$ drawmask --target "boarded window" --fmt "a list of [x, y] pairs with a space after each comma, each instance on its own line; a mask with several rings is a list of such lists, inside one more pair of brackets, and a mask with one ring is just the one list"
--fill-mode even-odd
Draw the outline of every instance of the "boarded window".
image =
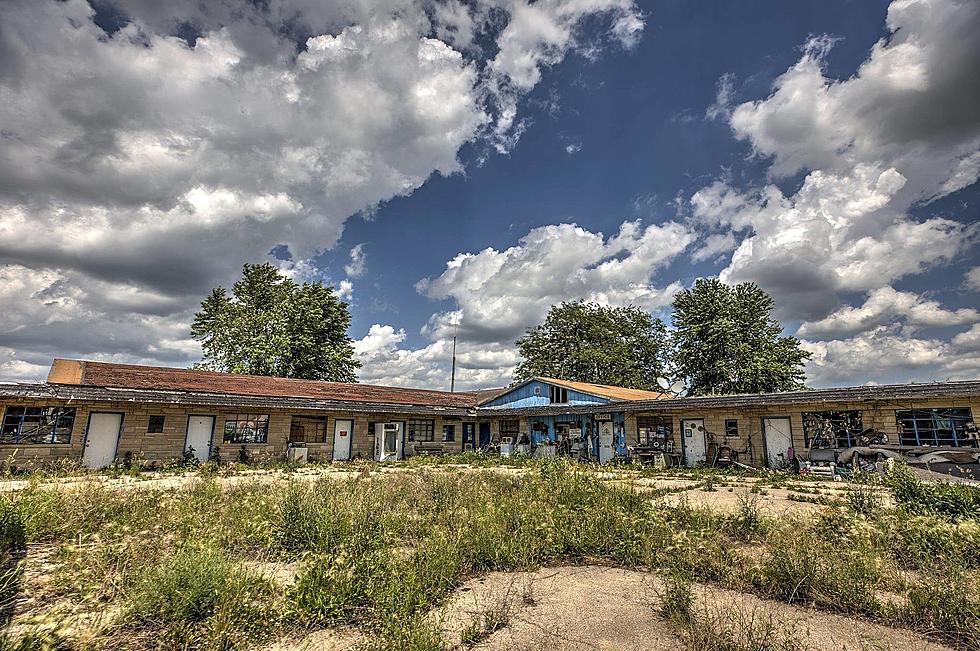
[[293, 416], [291, 422], [289, 440], [290, 443], [324, 443], [327, 439], [327, 417], [299, 416]]
[[555, 386], [550, 386], [550, 403], [563, 404], [568, 402], [568, 392], [566, 388]]
[[646, 444], [650, 443], [654, 440], [672, 439], [672, 418], [667, 416], [642, 416], [637, 418], [638, 438], [638, 444]]
[[850, 447], [858, 443], [858, 437], [864, 429], [861, 410], [851, 410], [849, 411], [832, 411], [806, 412], [802, 414], [804, 430], [804, 441], [806, 446], [818, 449], [835, 447], [839, 448]]
[[10, 406], [6, 410], [0, 431], [0, 443], [9, 444], [69, 444], [76, 412], [76, 408], [54, 407], [30, 407]]
[[971, 409], [967, 408], [922, 408], [920, 409], [896, 410], [896, 416], [902, 445], [918, 446], [922, 445], [959, 447], [966, 442], [973, 446], [973, 439], [965, 433], [967, 425], [973, 422]]
[[229, 417], [225, 420], [223, 443], [236, 444], [266, 443], [268, 439], [269, 419], [269, 414], [237, 414]]
[[725, 438], [739, 438], [738, 420], [736, 419], [725, 419]]
[[409, 441], [430, 442], [434, 442], [434, 420], [428, 419], [413, 419], [407, 421], [407, 433]]
[[150, 415], [148, 421], [147, 433], [161, 433], [164, 431], [165, 417], [164, 415]]

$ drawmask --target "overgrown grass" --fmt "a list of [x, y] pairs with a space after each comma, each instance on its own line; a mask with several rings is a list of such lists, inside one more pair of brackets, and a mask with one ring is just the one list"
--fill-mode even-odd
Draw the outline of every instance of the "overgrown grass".
[[[865, 498], [849, 509], [826, 508], [823, 515], [774, 518], [761, 511], [758, 493], [743, 497], [736, 512], [728, 515], [690, 506], [684, 499], [675, 508], [625, 483], [609, 484], [571, 461], [526, 461], [522, 474], [461, 470], [426, 460], [408, 473], [374, 473], [369, 465], [355, 478], [312, 481], [288, 476], [227, 484], [203, 477], [176, 491], [151, 488], [112, 489], [99, 482], [77, 482], [60, 491], [35, 482], [0, 510], [0, 540], [30, 541], [55, 547], [57, 567], [48, 589], [55, 597], [102, 610], [113, 604], [120, 612], [106, 631], [104, 649], [142, 638], [163, 647], [239, 649], [292, 627], [356, 626], [369, 635], [368, 646], [379, 649], [437, 649], [446, 645], [430, 615], [466, 577], [490, 571], [531, 570], [547, 564], [600, 562], [662, 571], [668, 576], [669, 616], [696, 623], [690, 589], [692, 581], [711, 582], [772, 598], [919, 628], [940, 639], [968, 648], [980, 602], [974, 590], [959, 589], [951, 596], [942, 590], [975, 582], [980, 559], [980, 525], [967, 514], [929, 513], [911, 516], [908, 509], [865, 508]], [[690, 628], [691, 649], [794, 649], [770, 634], [765, 617], [725, 619], [710, 615], [708, 625]], [[266, 561], [293, 564], [298, 572], [293, 584], [277, 584], [254, 569]], [[468, 632], [471, 643], [494, 633], [504, 618], [490, 617]], [[909, 595], [905, 606], [885, 606], [876, 595], [882, 588]], [[708, 630], [735, 637], [742, 646], [713, 646], [721, 638]], [[940, 571], [944, 564], [962, 568], [952, 579]], [[745, 646], [756, 639], [770, 646]]]

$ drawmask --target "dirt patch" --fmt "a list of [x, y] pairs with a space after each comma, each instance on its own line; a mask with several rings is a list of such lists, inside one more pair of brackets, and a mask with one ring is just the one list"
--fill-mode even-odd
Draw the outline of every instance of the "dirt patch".
[[262, 647], [261, 651], [353, 651], [366, 640], [365, 636], [354, 629], [332, 629], [330, 630], [321, 630], [305, 633], [298, 633], [267, 646]]
[[[663, 585], [654, 574], [617, 568], [591, 566], [547, 568], [531, 573], [493, 573], [467, 582], [454, 595], [439, 614], [446, 639], [458, 649], [465, 635], [477, 643], [471, 648], [498, 651], [525, 649], [684, 651], [685, 645], [672, 626], [659, 615]], [[696, 586], [696, 603], [717, 617], [770, 618], [788, 634], [800, 639], [810, 651], [865, 651], [914, 648], [918, 651], [949, 651], [947, 647], [929, 641], [915, 633], [842, 616], [765, 600], [754, 596], [707, 586]], [[487, 621], [499, 624], [497, 630], [484, 635], [477, 634]]]

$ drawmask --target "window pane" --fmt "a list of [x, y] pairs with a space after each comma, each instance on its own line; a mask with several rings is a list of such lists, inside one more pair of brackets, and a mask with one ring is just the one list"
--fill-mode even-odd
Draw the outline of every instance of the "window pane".
[[256, 414], [238, 414], [227, 419], [225, 423], [223, 441], [227, 443], [266, 443], [268, 434], [269, 415]]

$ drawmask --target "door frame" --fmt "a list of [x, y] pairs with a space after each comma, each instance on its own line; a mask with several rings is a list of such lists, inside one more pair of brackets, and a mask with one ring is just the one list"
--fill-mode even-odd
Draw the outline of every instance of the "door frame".
[[181, 452], [182, 456], [186, 451], [189, 432], [189, 422], [192, 417], [210, 417], [212, 420], [212, 424], [209, 441], [209, 445], [207, 459], [210, 459], [214, 446], [214, 436], [216, 428], [217, 416], [216, 414], [197, 414], [189, 413], [187, 416], [187, 421], [185, 425], [185, 434], [184, 441]]
[[687, 466], [687, 456], [686, 452], [688, 447], [686, 442], [686, 438], [684, 431], [684, 421], [700, 421], [702, 425], [703, 433], [702, 432], [703, 441], [704, 459], [701, 463], [707, 463], [707, 430], [704, 424], [706, 419], [703, 417], [680, 417], [678, 420], [680, 428], [682, 462], [685, 467], [696, 467], [694, 466]]
[[[760, 428], [762, 432], [763, 456], [763, 462], [765, 467], [770, 468], [769, 461], [768, 443], [766, 433], [765, 421], [769, 419], [784, 419], [788, 421], [789, 425], [789, 447], [795, 449], [793, 434], [792, 418], [788, 415], [767, 415], [760, 418]], [[785, 461], [789, 462], [789, 458]]]
[[125, 419], [125, 412], [115, 411], [89, 411], [86, 422], [85, 431], [82, 444], [81, 455], [83, 466], [85, 465], [85, 454], [88, 444], [92, 416], [95, 414], [101, 414], [120, 415], [119, 429], [117, 433], [114, 448], [112, 461], [109, 465], [115, 462], [118, 455], [119, 444], [123, 430]]
[[[353, 443], [355, 423], [355, 419], [353, 417], [349, 418], [333, 418], [334, 428], [334, 432], [332, 433], [331, 446], [331, 461], [338, 461], [351, 460], [353, 456]], [[337, 424], [343, 422], [349, 422], [350, 426], [348, 446], [348, 455], [346, 459], [337, 459], [336, 454]]]

